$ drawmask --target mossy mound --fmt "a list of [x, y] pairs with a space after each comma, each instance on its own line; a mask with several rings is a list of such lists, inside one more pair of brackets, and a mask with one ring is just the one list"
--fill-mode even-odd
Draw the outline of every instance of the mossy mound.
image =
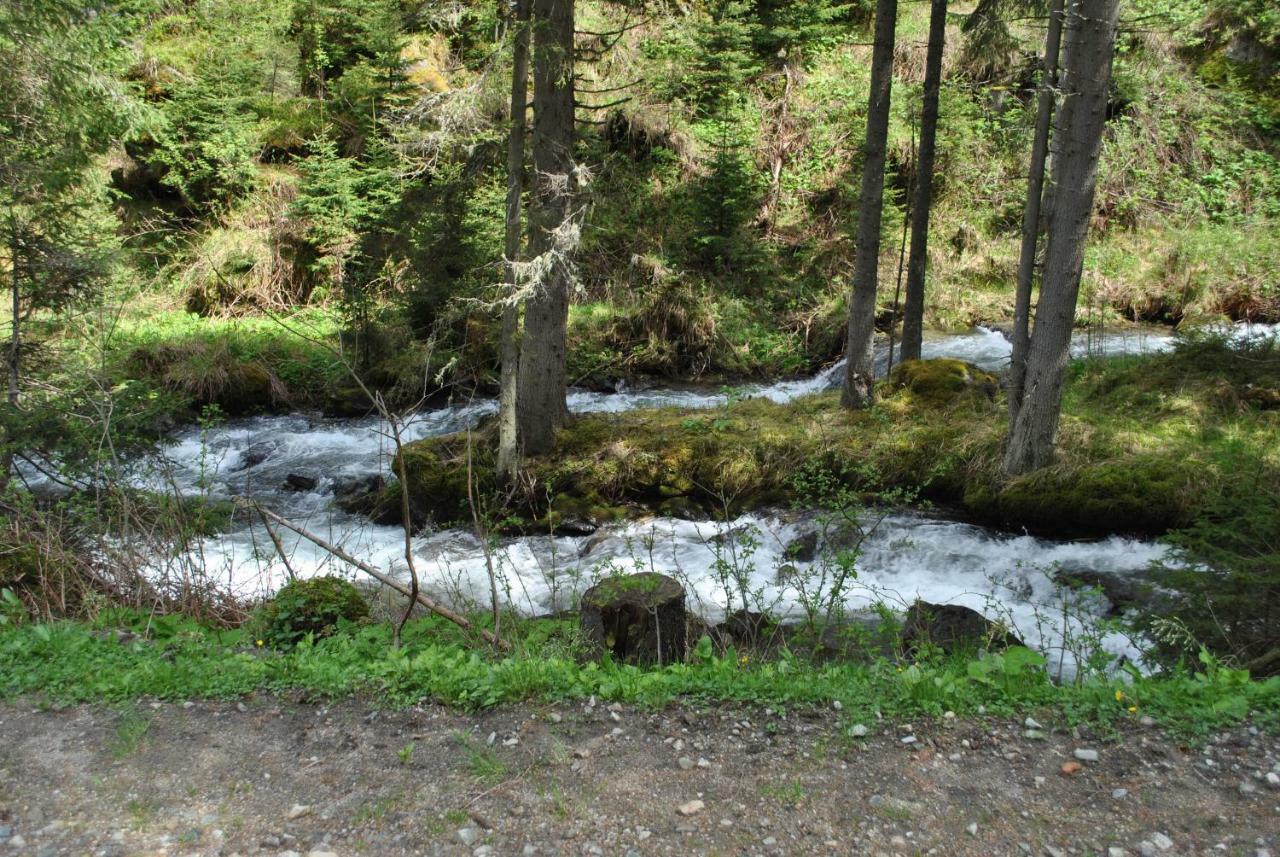
[[890, 375], [890, 384], [896, 388], [909, 390], [923, 401], [934, 403], [945, 403], [959, 396], [977, 396], [993, 402], [999, 389], [998, 378], [970, 363], [956, 359], [942, 358], [927, 360], [909, 360], [895, 366]]
[[[1265, 355], [1230, 356], [1217, 347], [1190, 346], [1173, 354], [1078, 365], [1068, 383], [1056, 465], [1023, 477], [1004, 480], [999, 470], [1007, 413], [993, 376], [958, 360], [914, 361], [901, 365], [880, 388], [877, 405], [861, 412], [841, 409], [836, 394], [819, 394], [782, 405], [762, 399], [743, 400], [711, 412], [669, 408], [577, 416], [559, 432], [556, 454], [529, 460], [525, 468], [534, 489], [517, 497], [495, 497], [492, 482], [493, 426], [472, 432], [470, 453], [465, 434], [411, 443], [405, 451], [415, 520], [470, 521], [466, 473], [470, 461], [473, 496], [482, 504], [514, 510], [535, 530], [555, 529], [572, 518], [594, 526], [627, 514], [659, 513], [687, 517], [732, 515], [768, 505], [823, 502], [822, 491], [851, 489], [871, 500], [926, 501], [957, 508], [979, 521], [1060, 535], [1094, 535], [1121, 532], [1156, 534], [1188, 524], [1219, 487], [1243, 449], [1263, 473], [1280, 475], [1280, 412], [1253, 404], [1246, 391], [1274, 383], [1278, 371]], [[389, 486], [387, 508], [399, 511], [398, 487]]]

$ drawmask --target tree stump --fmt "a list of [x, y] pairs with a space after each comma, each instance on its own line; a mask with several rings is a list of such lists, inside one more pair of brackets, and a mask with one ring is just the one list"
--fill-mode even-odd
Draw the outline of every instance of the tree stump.
[[619, 661], [643, 665], [662, 664], [683, 661], [686, 650], [686, 620], [685, 593], [681, 585], [671, 577], [651, 572], [608, 578], [585, 592], [581, 604], [581, 628], [587, 639]]

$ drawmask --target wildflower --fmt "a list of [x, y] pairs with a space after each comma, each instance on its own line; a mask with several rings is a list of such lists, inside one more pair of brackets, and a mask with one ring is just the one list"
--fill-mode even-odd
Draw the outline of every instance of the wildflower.
[[1137, 712], [1138, 708], [1134, 705], [1130, 705], [1128, 709], [1128, 712], [1132, 714]]
[[1115, 698], [1117, 702], [1122, 701], [1125, 697], [1125, 693], [1121, 690], [1117, 689], [1115, 692]]
[[264, 640], [260, 639], [256, 639], [256, 646], [260, 648], [264, 646]]

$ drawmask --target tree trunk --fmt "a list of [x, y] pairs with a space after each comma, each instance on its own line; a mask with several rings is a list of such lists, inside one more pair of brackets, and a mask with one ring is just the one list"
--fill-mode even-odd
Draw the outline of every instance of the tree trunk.
[[1065, 62], [1062, 77], [1063, 100], [1054, 132], [1053, 180], [1056, 190], [1045, 261], [1043, 284], [1028, 351], [1023, 399], [1005, 451], [1004, 471], [1008, 476], [1025, 473], [1051, 463], [1060, 414], [1062, 391], [1083, 265], [1083, 257], [1094, 198], [1118, 15], [1118, 0], [1080, 0], [1072, 12], [1064, 46]]
[[573, 59], [574, 13], [572, 0], [533, 0], [534, 113], [532, 147], [535, 176], [530, 216], [530, 257], [548, 262], [526, 305], [523, 341], [521, 345], [517, 417], [519, 438], [524, 454], [537, 455], [551, 450], [555, 431], [566, 420], [566, 324], [572, 274], [569, 255], [573, 248], [567, 228], [575, 182], [573, 152], [574, 128]]
[[932, 0], [924, 85], [920, 143], [916, 173], [917, 180], [912, 208], [910, 252], [907, 274], [901, 354], [901, 360], [919, 359], [921, 355], [923, 331], [923, 317], [928, 249], [928, 233], [931, 205], [942, 64], [946, 28], [947, 0]]
[[1043, 73], [1038, 97], [1037, 112], [1022, 229], [1021, 245], [1015, 297], [1015, 313], [1012, 334], [1012, 355], [1008, 394], [1010, 431], [1016, 421], [1021, 404], [1026, 367], [1026, 356], [1029, 343], [1030, 304], [1034, 283], [1035, 261], [1038, 249], [1045, 166], [1048, 149], [1050, 125], [1054, 106], [1059, 54], [1064, 13], [1064, 0], [1052, 0], [1046, 42]]
[[867, 407], [872, 403], [874, 395], [873, 343], [887, 137], [889, 121], [897, 0], [877, 0], [870, 98], [868, 111], [855, 254], [855, 261], [846, 346], [847, 363], [841, 404], [848, 408]]
[[527, 102], [530, 0], [518, 0], [515, 10], [508, 160], [508, 182], [506, 203], [504, 252], [508, 289], [502, 309], [500, 356], [499, 443], [497, 458], [497, 469], [499, 482], [510, 482], [519, 465], [517, 414], [518, 393], [517, 388], [520, 335], [519, 326], [520, 304], [515, 298], [519, 287], [516, 269], [521, 241], [521, 208], [525, 147], [525, 129]]
[[11, 211], [10, 218], [11, 310], [11, 338], [8, 365], [8, 403], [14, 407], [18, 406], [20, 394], [20, 377], [21, 337], [20, 332], [21, 308], [20, 265], [20, 242], [17, 218]]

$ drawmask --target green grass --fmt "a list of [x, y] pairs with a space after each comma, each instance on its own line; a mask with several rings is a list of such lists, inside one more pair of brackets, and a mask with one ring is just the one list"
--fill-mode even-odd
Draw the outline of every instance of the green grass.
[[[315, 700], [362, 696], [381, 706], [406, 707], [430, 699], [468, 710], [521, 701], [556, 702], [591, 697], [657, 707], [681, 698], [787, 707], [828, 707], [838, 699], [847, 722], [871, 722], [877, 713], [889, 718], [937, 717], [949, 710], [964, 715], [1052, 711], [1063, 724], [1094, 723], [1110, 729], [1148, 713], [1167, 728], [1189, 736], [1248, 718], [1268, 728], [1280, 728], [1280, 677], [1261, 682], [1211, 662], [1199, 674], [1173, 673], [1163, 677], [1098, 678], [1062, 687], [1047, 681], [1040, 657], [1019, 649], [1002, 658], [937, 660], [904, 667], [886, 660], [817, 665], [785, 652], [775, 659], [741, 661], [733, 650], [719, 657], [704, 641], [687, 662], [651, 668], [578, 660], [534, 642], [550, 637], [547, 621], [530, 623], [512, 655], [499, 656], [472, 648], [451, 625], [431, 617], [410, 622], [401, 650], [390, 647], [390, 626], [372, 625], [284, 652], [252, 648], [241, 632], [212, 630], [189, 620], [171, 620], [162, 639], [121, 644], [81, 622], [0, 628], [0, 697], [33, 697], [53, 703], [131, 704], [142, 699], [236, 698], [253, 692], [286, 692]], [[486, 782], [505, 776], [490, 750], [464, 739], [472, 774]], [[131, 753], [145, 734], [144, 720], [124, 719], [120, 745]], [[110, 623], [145, 627], [147, 618], [120, 613]]]

